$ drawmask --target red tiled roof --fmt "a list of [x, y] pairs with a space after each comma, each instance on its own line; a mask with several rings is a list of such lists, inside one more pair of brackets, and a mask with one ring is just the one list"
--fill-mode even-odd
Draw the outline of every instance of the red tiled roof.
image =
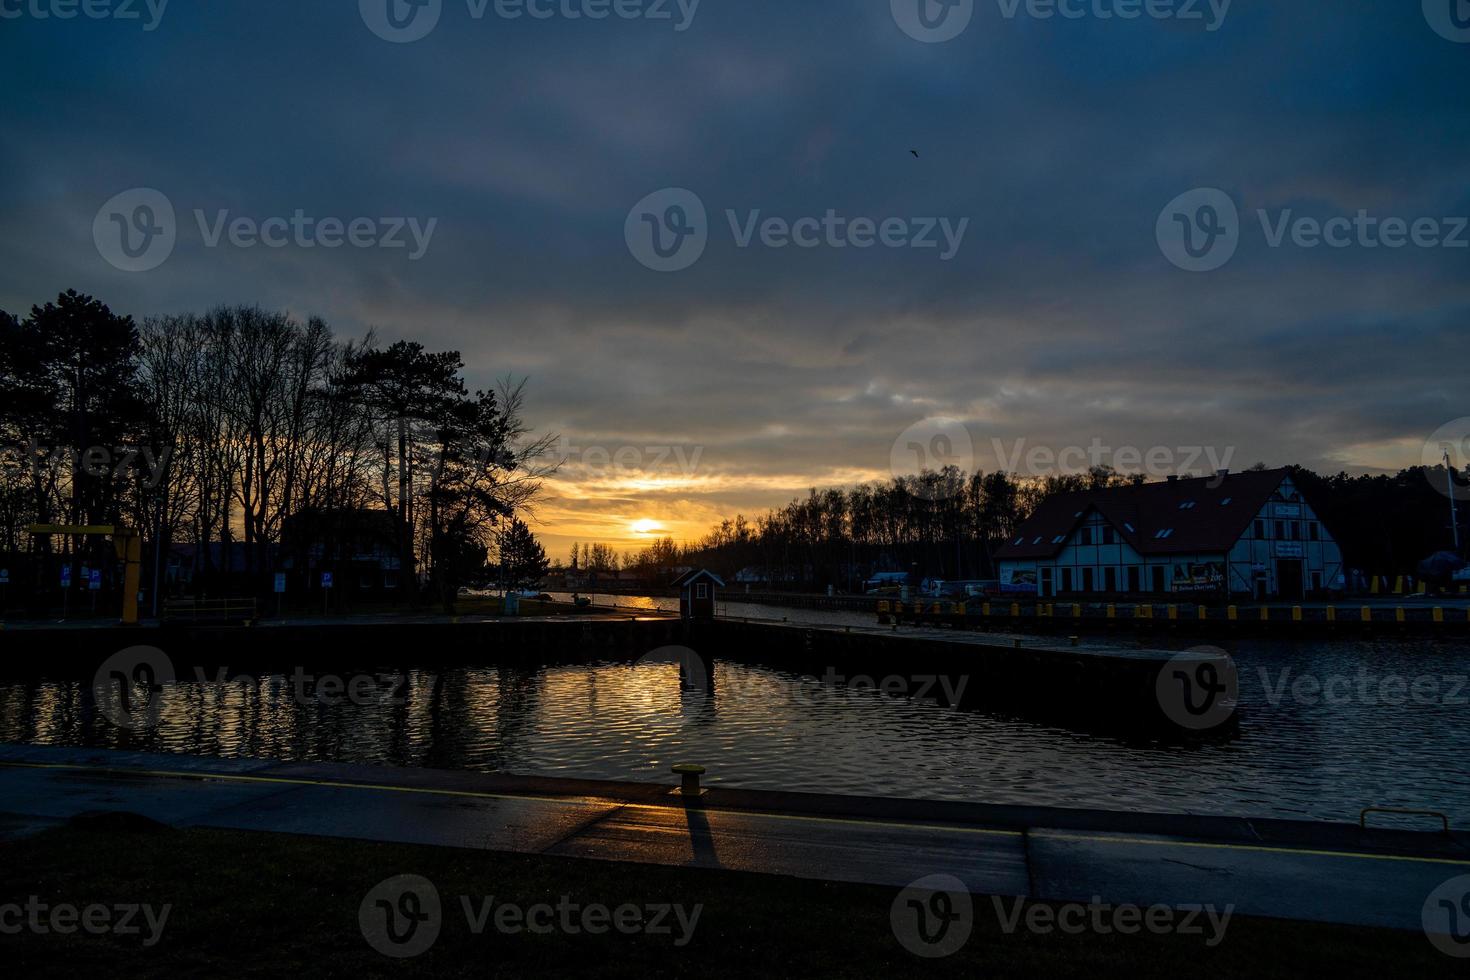
[[[1044, 501], [994, 557], [1001, 560], [1048, 558], [1060, 552], [1090, 511], [1097, 510], [1117, 531], [1122, 538], [1140, 554], [1212, 553], [1229, 551], [1290, 472], [1280, 469], [1146, 483], [1141, 485], [1059, 494]], [[1166, 538], [1156, 538], [1157, 532], [1173, 529]], [[1181, 505], [1191, 502], [1195, 505], [1181, 510]]]

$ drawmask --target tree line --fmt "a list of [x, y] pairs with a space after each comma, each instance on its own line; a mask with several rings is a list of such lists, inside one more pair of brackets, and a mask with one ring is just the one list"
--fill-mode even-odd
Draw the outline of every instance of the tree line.
[[[663, 583], [678, 566], [706, 566], [728, 577], [748, 568], [775, 588], [860, 591], [865, 578], [878, 571], [892, 571], [950, 580], [995, 578], [995, 554], [1042, 501], [1057, 493], [1137, 484], [1145, 478], [1099, 466], [1087, 472], [1027, 479], [1005, 472], [967, 473], [953, 467], [847, 488], [812, 489], [807, 496], [748, 520], [743, 514], [723, 521], [699, 540], [677, 545], [669, 538], [619, 559], [604, 545], [581, 546], [581, 568], [603, 571], [623, 568], [654, 584]], [[1452, 549], [1444, 467], [1414, 467], [1392, 475], [1320, 475], [1298, 466], [1289, 468], [1297, 484], [1342, 549], [1346, 566], [1381, 575], [1416, 574], [1419, 562], [1438, 551]], [[1469, 467], [1455, 477], [1462, 488], [1470, 485]]]
[[[267, 572], [284, 528], [293, 518], [309, 528], [320, 515], [370, 509], [387, 515], [405, 593], [425, 588], [450, 604], [460, 585], [484, 583], [494, 577], [488, 556], [517, 513], [530, 507], [550, 467], [541, 463], [552, 437], [533, 438], [523, 418], [524, 383], [505, 378], [490, 392], [467, 389], [460, 354], [402, 340], [384, 347], [371, 332], [359, 339], [338, 340], [325, 321], [243, 305], [134, 321], [91, 297], [69, 290], [23, 318], [0, 312], [0, 551], [48, 554], [54, 546], [49, 536], [27, 534], [29, 524], [126, 525], [140, 530], [152, 554], [166, 554], [174, 543], [195, 543], [196, 581], [209, 582], [226, 572], [233, 545], [242, 546], [247, 577]], [[79, 537], [58, 542], [67, 554], [104, 553], [111, 543]], [[144, 581], [159, 585], [156, 567], [144, 570]], [[528, 551], [519, 530], [511, 551]]]

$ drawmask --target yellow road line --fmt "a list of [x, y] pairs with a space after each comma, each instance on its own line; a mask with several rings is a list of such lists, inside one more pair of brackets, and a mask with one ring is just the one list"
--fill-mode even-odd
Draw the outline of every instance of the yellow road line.
[[[504, 793], [231, 773], [102, 768], [78, 764], [49, 764], [0, 760], [0, 766], [129, 775], [364, 790], [466, 798], [537, 802], [566, 806], [580, 806], [598, 802], [612, 802], [626, 809], [666, 812], [677, 807], [638, 803], [627, 803], [603, 797], [560, 797], [521, 793]], [[1030, 837], [1093, 843], [1192, 848], [1464, 866], [1470, 866], [1470, 860], [1260, 845], [1208, 842], [1166, 838], [1148, 838], [1042, 830], [1029, 830]], [[788, 821], [1016, 838], [1025, 836], [1027, 832], [957, 825], [873, 820], [864, 818], [801, 815], [749, 810], [725, 810], [713, 808], [703, 812]]]

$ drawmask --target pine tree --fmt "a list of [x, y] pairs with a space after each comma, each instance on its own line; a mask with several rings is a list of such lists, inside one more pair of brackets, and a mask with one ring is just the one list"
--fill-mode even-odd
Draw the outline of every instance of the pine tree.
[[513, 517], [500, 536], [499, 545], [500, 579], [505, 587], [518, 589], [538, 586], [548, 572], [549, 563], [545, 550], [525, 523]]

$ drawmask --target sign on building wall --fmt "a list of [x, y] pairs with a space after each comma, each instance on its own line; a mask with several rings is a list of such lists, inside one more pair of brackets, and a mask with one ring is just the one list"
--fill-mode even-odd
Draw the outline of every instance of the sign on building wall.
[[1018, 569], [1002, 568], [1000, 584], [1002, 592], [1037, 593], [1037, 572], [1033, 569]]
[[1225, 580], [1223, 562], [1192, 562], [1173, 564], [1173, 591], [1180, 592], [1203, 591], [1214, 591], [1223, 589]]

